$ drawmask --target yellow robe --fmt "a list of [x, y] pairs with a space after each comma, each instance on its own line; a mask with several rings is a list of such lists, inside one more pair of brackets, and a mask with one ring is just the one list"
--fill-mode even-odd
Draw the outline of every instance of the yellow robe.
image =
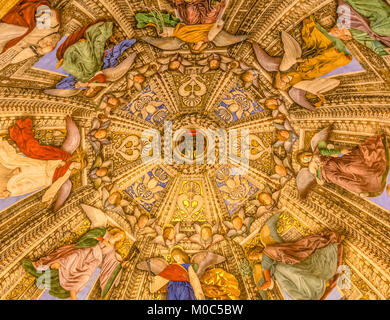
[[292, 78], [290, 84], [294, 85], [303, 80], [311, 80], [327, 74], [337, 68], [349, 64], [352, 60], [352, 56], [338, 50], [334, 46], [333, 42], [326, 37], [321, 31], [317, 29], [316, 25], [313, 19], [311, 17], [303, 20], [302, 37], [307, 48], [319, 53], [315, 57], [304, 59], [304, 62], [298, 64], [297, 71], [288, 73], [286, 75]]
[[187, 25], [183, 23], [178, 23], [180, 24], [177, 24], [173, 33], [173, 36], [183, 41], [191, 43], [197, 43], [206, 40], [208, 36], [209, 32], [212, 28], [214, 24], [205, 24]]
[[238, 281], [235, 276], [227, 272], [220, 268], [214, 268], [206, 271], [202, 278], [200, 279], [203, 291], [205, 296], [211, 298], [215, 300], [239, 300], [240, 292]]

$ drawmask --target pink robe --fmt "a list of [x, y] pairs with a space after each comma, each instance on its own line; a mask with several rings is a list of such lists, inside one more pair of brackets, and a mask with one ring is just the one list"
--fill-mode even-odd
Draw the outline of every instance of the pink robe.
[[[59, 276], [60, 286], [65, 289], [65, 290], [79, 292], [87, 285], [97, 267], [101, 267], [100, 274], [100, 285], [103, 291], [106, 284], [115, 270], [118, 266], [120, 262], [116, 258], [114, 246], [104, 247], [103, 246], [102, 242], [97, 245], [89, 248], [76, 248], [74, 244], [61, 247], [47, 256], [42, 258], [36, 262], [36, 266], [46, 265], [49, 266], [55, 263], [60, 263]], [[107, 233], [105, 238], [107, 241]]]
[[354, 149], [348, 154], [338, 158], [330, 157], [322, 157], [321, 178], [327, 182], [336, 184], [353, 193], [361, 193], [363, 192], [374, 193], [382, 191], [382, 177], [386, 171], [387, 165], [386, 154], [381, 135], [375, 135], [368, 138], [360, 145]]

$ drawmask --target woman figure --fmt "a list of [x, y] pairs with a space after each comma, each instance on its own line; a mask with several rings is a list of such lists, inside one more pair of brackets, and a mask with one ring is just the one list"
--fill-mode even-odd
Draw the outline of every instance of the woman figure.
[[[119, 65], [118, 64], [119, 60], [123, 53], [135, 43], [135, 39], [129, 40], [124, 40], [116, 45], [112, 44], [116, 41], [113, 36], [113, 22], [106, 22], [103, 20], [98, 20], [81, 28], [69, 36], [61, 45], [57, 50], [56, 57], [59, 62], [57, 67], [62, 66], [64, 70], [70, 74], [56, 85], [56, 89], [80, 89], [89, 87], [92, 83], [97, 82], [102, 83], [115, 81], [124, 75], [129, 69], [135, 58], [135, 54], [132, 54]], [[117, 66], [119, 68], [113, 69]]]
[[332, 36], [320, 25], [314, 21], [313, 17], [309, 17], [303, 21], [302, 38], [305, 44], [305, 50], [310, 53], [314, 53], [315, 55], [310, 55], [306, 58], [299, 58], [295, 60], [298, 64], [295, 71], [281, 74], [278, 72], [275, 77], [274, 87], [278, 89], [286, 90], [304, 80], [312, 80], [324, 75], [338, 68], [349, 64], [352, 60], [352, 56], [350, 55], [342, 41]]
[[385, 49], [390, 47], [390, 7], [384, 0], [372, 0], [368, 1], [362, 0], [338, 0], [338, 8], [337, 12], [339, 16], [339, 21], [341, 22], [330, 30], [330, 34], [344, 41], [348, 41], [353, 39], [357, 41], [382, 57], [389, 54]]
[[270, 245], [264, 247], [255, 247], [250, 250], [248, 254], [248, 260], [254, 264], [254, 277], [256, 282], [259, 286], [259, 290], [273, 289], [273, 279], [277, 281], [282, 290], [293, 300], [317, 300], [326, 298], [327, 294], [335, 287], [338, 276], [336, 273], [338, 267], [341, 263], [342, 255], [342, 248], [341, 243], [344, 237], [332, 232], [317, 235], [307, 236], [295, 242]]
[[[317, 183], [322, 184], [325, 182], [334, 183], [351, 192], [365, 196], [371, 193], [377, 193], [384, 189], [383, 180], [387, 174], [387, 159], [385, 147], [381, 135], [375, 135], [366, 139], [363, 143], [351, 150], [328, 148], [324, 141], [320, 141], [315, 152], [302, 152], [297, 155], [297, 159], [301, 166], [306, 167]], [[297, 176], [297, 183], [301, 193], [305, 193], [302, 187], [300, 176], [301, 172]], [[340, 158], [339, 154], [343, 154]]]
[[122, 267], [126, 267], [126, 263], [121, 263], [121, 258], [116, 252], [122, 245], [125, 239], [125, 233], [117, 227], [109, 231], [103, 227], [92, 229], [82, 236], [77, 243], [61, 247], [50, 254], [33, 263], [27, 259], [22, 262], [25, 269], [28, 273], [37, 278], [44, 278], [44, 284], [52, 296], [65, 299], [70, 297], [73, 301], [77, 299], [77, 295], [88, 283], [93, 275], [96, 268], [100, 267], [100, 284], [102, 292], [102, 298], [106, 295]]
[[16, 144], [23, 154], [19, 153], [4, 139], [0, 139], [0, 198], [5, 198], [27, 194], [50, 186], [44, 195], [42, 201], [47, 202], [51, 201], [59, 191], [66, 199], [70, 192], [72, 186], [70, 182], [69, 178], [73, 170], [80, 170], [82, 166], [82, 156], [76, 150], [80, 143], [80, 137], [78, 129], [76, 125], [69, 116], [66, 120], [67, 130], [67, 137], [61, 148], [39, 144], [35, 138], [32, 129], [32, 121], [29, 117], [23, 120], [17, 120], [15, 125], [10, 128], [10, 137]]
[[192, 266], [190, 263], [190, 259], [186, 252], [180, 247], [177, 246], [172, 248], [171, 253], [171, 264], [169, 265], [152, 280], [150, 287], [151, 293], [155, 293], [167, 285], [167, 300], [201, 300], [205, 299], [199, 279]]

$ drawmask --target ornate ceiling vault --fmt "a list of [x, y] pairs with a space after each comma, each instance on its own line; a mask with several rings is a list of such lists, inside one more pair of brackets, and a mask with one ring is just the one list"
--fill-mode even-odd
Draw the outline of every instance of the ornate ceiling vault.
[[390, 300], [390, 181], [388, 177], [390, 132], [390, 1], [373, 0], [0, 0], [0, 298], [5, 300], [94, 299], [179, 299], [180, 285], [187, 287], [186, 299], [280, 300], [301, 299]]

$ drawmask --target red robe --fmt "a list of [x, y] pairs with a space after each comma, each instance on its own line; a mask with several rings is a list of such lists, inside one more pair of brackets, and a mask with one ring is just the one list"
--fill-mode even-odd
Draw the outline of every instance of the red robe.
[[17, 38], [11, 40], [4, 46], [3, 52], [4, 52], [15, 45], [26, 36], [34, 29], [36, 25], [35, 14], [39, 6], [46, 6], [50, 7], [51, 5], [48, 0], [20, 0], [1, 20], [1, 22], [18, 26], [27, 27], [28, 29], [25, 34]]
[[15, 125], [9, 129], [10, 138], [15, 142], [22, 153], [27, 156], [34, 159], [47, 160], [60, 160], [67, 161], [65, 165], [57, 168], [53, 176], [53, 182], [64, 175], [67, 171], [71, 163], [72, 163], [71, 158], [72, 156], [67, 152], [56, 147], [45, 145], [40, 145], [38, 141], [34, 137], [32, 129], [32, 120], [29, 118], [22, 120], [17, 120]]
[[161, 272], [158, 275], [168, 280], [173, 281], [181, 281], [190, 282], [189, 276], [187, 271], [183, 266], [176, 264], [172, 264], [168, 266]]

